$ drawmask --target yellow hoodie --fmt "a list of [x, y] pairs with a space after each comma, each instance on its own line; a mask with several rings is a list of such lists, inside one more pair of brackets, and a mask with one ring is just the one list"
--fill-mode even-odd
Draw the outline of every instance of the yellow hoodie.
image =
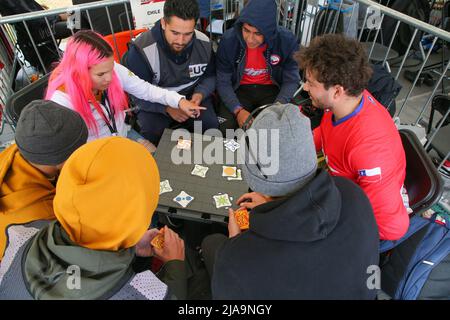
[[160, 179], [158, 169], [155, 161], [146, 148], [136, 142], [120, 137], [108, 137], [93, 141], [77, 149], [69, 158], [65, 164], [59, 176], [54, 204], [56, 217], [72, 241], [79, 245], [90, 249], [115, 251], [133, 246], [138, 242], [150, 225], [152, 215], [158, 203]]
[[13, 144], [0, 154], [0, 261], [3, 256], [6, 243], [6, 228], [12, 224], [22, 224], [41, 219], [54, 219], [53, 208], [52, 204], [55, 193], [55, 187], [41, 172], [30, 164], [23, 158], [18, 150], [17, 145]]

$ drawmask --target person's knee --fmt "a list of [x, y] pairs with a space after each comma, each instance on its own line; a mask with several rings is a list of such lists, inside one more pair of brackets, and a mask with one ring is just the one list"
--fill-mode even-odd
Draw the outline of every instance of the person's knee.
[[202, 122], [203, 127], [203, 131], [209, 129], [215, 128], [216, 130], [219, 126], [219, 124], [215, 110], [211, 99], [206, 99], [204, 105], [207, 109], [208, 110], [204, 110], [201, 114], [199, 120], [203, 121]]
[[202, 252], [206, 254], [208, 254], [212, 252], [215, 252], [228, 238], [223, 234], [217, 233], [206, 236], [201, 243]]
[[203, 129], [203, 131], [210, 129], [218, 129], [219, 127], [219, 123], [216, 115], [214, 114], [213, 116], [209, 116], [202, 119], [201, 118]]
[[150, 112], [144, 112], [142, 111], [138, 113], [138, 122], [140, 129], [140, 133], [143, 137], [151, 142], [156, 145], [159, 141], [164, 131], [168, 127], [168, 123], [162, 117], [166, 116]]

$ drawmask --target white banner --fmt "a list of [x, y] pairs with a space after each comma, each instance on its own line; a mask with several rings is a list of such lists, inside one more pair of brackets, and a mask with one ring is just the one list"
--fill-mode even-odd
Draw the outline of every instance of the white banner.
[[159, 20], [163, 17], [163, 9], [165, 0], [130, 0], [131, 7], [134, 19], [135, 27], [137, 29], [146, 28], [150, 28]]

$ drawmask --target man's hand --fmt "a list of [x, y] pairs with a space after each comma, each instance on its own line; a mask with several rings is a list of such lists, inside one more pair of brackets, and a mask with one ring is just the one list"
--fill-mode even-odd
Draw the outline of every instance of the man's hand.
[[[241, 129], [243, 125], [245, 121], [246, 121], [250, 114], [251, 113], [244, 109], [241, 109], [237, 115], [236, 118], [239, 126]], [[250, 121], [249, 126], [251, 123]]]
[[206, 110], [206, 108], [199, 105], [183, 98], [179, 102], [179, 109], [183, 111], [185, 111], [183, 112], [189, 116], [189, 117], [194, 118], [198, 117], [200, 114], [201, 110]]
[[[200, 105], [203, 99], [203, 94], [199, 93], [194, 93], [192, 96], [190, 101], [195, 104], [198, 105]], [[200, 116], [200, 111], [196, 112], [195, 113], [194, 115], [196, 119], [197, 118]]]
[[236, 201], [237, 205], [244, 207], [247, 209], [253, 209], [253, 208], [262, 204], [274, 200], [270, 197], [257, 192], [253, 192], [251, 193], [247, 193], [243, 195]]
[[154, 255], [153, 249], [150, 243], [154, 237], [158, 234], [158, 229], [154, 228], [152, 229], [146, 231], [146, 232], [141, 239], [136, 245], [136, 255], [140, 257], [150, 257]]
[[180, 123], [182, 123], [189, 119], [189, 115], [184, 112], [183, 110], [179, 109], [172, 108], [170, 107], [166, 107], [166, 111], [169, 116], [174, 120]]
[[153, 248], [156, 257], [160, 259], [164, 263], [173, 260], [178, 260], [185, 261], [185, 250], [184, 241], [179, 238], [178, 234], [173, 231], [166, 226], [164, 228], [164, 245], [163, 249]]
[[195, 104], [198, 105], [200, 105], [203, 99], [203, 94], [199, 93], [194, 93], [191, 98], [190, 101]]
[[231, 238], [241, 233], [240, 227], [239, 226], [235, 218], [235, 214], [233, 210], [234, 209], [229, 208], [229, 219], [228, 226], [229, 238]]

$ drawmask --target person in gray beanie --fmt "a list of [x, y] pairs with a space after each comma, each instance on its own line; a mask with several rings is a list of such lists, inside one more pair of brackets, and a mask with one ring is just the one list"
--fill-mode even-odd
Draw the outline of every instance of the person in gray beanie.
[[[239, 160], [244, 177], [250, 188], [255, 191], [271, 196], [285, 196], [293, 193], [314, 178], [317, 168], [317, 159], [309, 119], [300, 113], [298, 107], [291, 104], [284, 105], [274, 105], [263, 110], [253, 122], [251, 128], [247, 130], [248, 144], [246, 144], [250, 161], [246, 161], [242, 152], [238, 152]], [[264, 138], [267, 132], [267, 141], [259, 141], [259, 137]], [[240, 138], [242, 144], [244, 137]]]
[[249, 230], [240, 231], [233, 209], [229, 209], [229, 237], [219, 234], [210, 235], [202, 241], [202, 254], [211, 277], [213, 299], [375, 299], [378, 286], [370, 281], [372, 267], [378, 265], [378, 233], [370, 202], [360, 187], [346, 178], [330, 176], [327, 172], [317, 168], [316, 155], [309, 120], [292, 104], [278, 105], [267, 106], [255, 119], [240, 141], [244, 143], [240, 159], [243, 175], [252, 191], [241, 196], [236, 204], [249, 210]]
[[75, 150], [87, 141], [88, 131], [84, 121], [79, 114], [52, 101], [36, 100], [27, 105], [22, 111], [16, 127], [15, 138], [15, 143], [0, 153], [0, 260], [2, 259], [7, 240], [5, 229], [12, 224], [21, 224], [44, 219], [54, 219], [53, 202], [57, 177], [64, 163]]

